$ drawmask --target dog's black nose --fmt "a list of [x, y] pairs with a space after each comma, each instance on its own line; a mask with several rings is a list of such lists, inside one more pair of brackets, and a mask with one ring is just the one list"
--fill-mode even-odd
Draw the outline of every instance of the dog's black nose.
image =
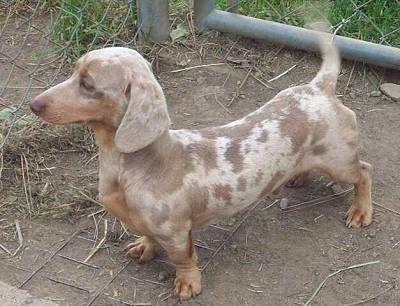
[[37, 115], [39, 115], [43, 110], [45, 105], [44, 104], [41, 99], [35, 98], [34, 100], [29, 103], [30, 108], [33, 113]]

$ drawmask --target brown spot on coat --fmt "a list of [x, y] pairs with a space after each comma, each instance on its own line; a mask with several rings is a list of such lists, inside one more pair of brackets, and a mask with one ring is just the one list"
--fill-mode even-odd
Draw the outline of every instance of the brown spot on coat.
[[328, 131], [328, 126], [326, 122], [319, 122], [315, 124], [313, 128], [313, 134], [311, 142], [311, 145], [315, 145], [325, 137]]
[[232, 140], [232, 141], [228, 147], [224, 155], [226, 159], [227, 160], [232, 164], [233, 168], [233, 172], [237, 173], [241, 171], [243, 168], [243, 161], [244, 157], [240, 151], [240, 142], [235, 139], [236, 140]]
[[356, 149], [357, 147], [357, 142], [355, 141], [348, 141], [347, 144], [351, 149]]
[[160, 198], [165, 195], [175, 192], [183, 186], [183, 180], [186, 175], [194, 171], [194, 163], [193, 159], [181, 142], [172, 143], [168, 131], [167, 131], [150, 145], [140, 150], [130, 154], [123, 155], [121, 169], [126, 169], [122, 175], [121, 180], [126, 185], [142, 184], [141, 187], [134, 188], [145, 188], [152, 192], [156, 199]]
[[207, 188], [205, 187], [200, 187], [199, 185], [195, 184], [187, 189], [185, 198], [185, 202], [189, 205], [190, 205], [192, 213], [194, 218], [200, 213], [203, 213], [206, 209], [209, 202], [209, 192]]
[[212, 188], [214, 189], [213, 194], [216, 199], [225, 201], [226, 204], [229, 204], [232, 199], [232, 195], [233, 189], [229, 184], [221, 185], [223, 184], [217, 184]]
[[310, 132], [310, 124], [308, 121], [308, 117], [306, 113], [297, 107], [297, 104], [291, 106], [292, 109], [289, 116], [284, 117], [280, 122], [280, 131], [283, 137], [287, 137], [291, 140], [292, 144], [292, 154], [295, 154], [299, 152], [306, 141]]
[[258, 185], [261, 181], [264, 174], [262, 170], [260, 169], [258, 169], [257, 172], [255, 179], [255, 185]]
[[319, 145], [317, 145], [313, 147], [313, 151], [312, 149], [314, 155], [322, 155], [326, 153], [327, 151], [327, 149], [325, 145], [321, 144]]
[[215, 140], [211, 139], [204, 139], [204, 140], [194, 143], [190, 144], [188, 147], [188, 151], [193, 155], [197, 156], [204, 163], [206, 175], [212, 170], [217, 168], [217, 151], [216, 147]]
[[247, 188], [247, 182], [245, 178], [241, 176], [238, 179], [237, 190], [243, 192], [245, 192]]
[[267, 142], [268, 138], [268, 134], [266, 130], [263, 130], [261, 134], [258, 138], [257, 141], [260, 142], [264, 143]]

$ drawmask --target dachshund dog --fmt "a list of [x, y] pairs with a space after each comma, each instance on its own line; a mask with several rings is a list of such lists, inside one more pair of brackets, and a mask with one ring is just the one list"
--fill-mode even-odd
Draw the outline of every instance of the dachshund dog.
[[201, 274], [197, 266], [197, 256], [193, 244], [192, 229], [209, 224], [222, 217], [231, 215], [264, 198], [292, 179], [294, 185], [302, 182], [312, 168], [324, 171], [336, 182], [354, 184], [355, 198], [346, 216], [346, 225], [350, 227], [366, 226], [372, 222], [371, 181], [371, 165], [358, 159], [358, 133], [355, 114], [336, 98], [335, 90], [340, 67], [340, 57], [328, 34], [318, 34], [323, 58], [322, 68], [309, 84], [283, 90], [259, 109], [238, 120], [225, 125], [195, 130], [169, 130], [170, 122], [165, 96], [148, 63], [138, 52], [127, 48], [113, 47], [90, 51], [77, 61], [75, 70], [69, 79], [45, 91], [30, 102], [30, 109], [48, 123], [63, 124], [78, 122], [85, 123], [93, 130], [99, 150], [99, 198], [107, 210], [133, 230], [140, 232], [143, 236], [127, 246], [127, 253], [143, 262], [152, 259], [160, 250], [165, 250], [170, 260], [176, 267], [175, 292], [181, 299], [188, 299], [201, 292]]

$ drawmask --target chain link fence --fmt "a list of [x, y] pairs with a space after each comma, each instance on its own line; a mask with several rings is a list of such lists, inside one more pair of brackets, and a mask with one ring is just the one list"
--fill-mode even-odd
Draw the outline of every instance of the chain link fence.
[[334, 33], [343, 36], [396, 47], [400, 47], [400, 28], [398, 25], [400, 21], [400, 0], [395, 0], [391, 1], [355, 0], [321, 1], [287, 0], [285, 1], [269, 0], [259, 0], [255, 1], [237, 0], [230, 0], [226, 1], [216, 1], [216, 8], [223, 9], [231, 12], [243, 14], [247, 16], [274, 21], [291, 25], [302, 27], [306, 24], [308, 18], [313, 17], [319, 20], [324, 20], [331, 24]]

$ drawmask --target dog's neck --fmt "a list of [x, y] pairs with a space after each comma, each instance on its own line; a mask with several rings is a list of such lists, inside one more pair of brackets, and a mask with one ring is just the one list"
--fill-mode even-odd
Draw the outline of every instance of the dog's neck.
[[94, 132], [96, 144], [102, 152], [113, 151], [114, 147], [115, 147], [114, 142], [114, 137], [116, 132], [116, 128], [113, 127], [100, 122], [89, 122], [88, 125], [92, 130]]
[[[99, 148], [101, 153], [115, 153], [119, 150], [115, 147], [114, 139], [116, 131], [114, 127], [97, 122], [91, 122], [87, 125], [93, 130], [95, 137], [96, 143]], [[154, 155], [160, 157], [169, 153], [173, 147], [173, 142], [170, 136], [169, 130], [166, 130], [153, 142], [144, 148], [141, 149], [136, 152], [132, 152], [132, 154], [146, 154], [146, 152], [150, 152]]]

